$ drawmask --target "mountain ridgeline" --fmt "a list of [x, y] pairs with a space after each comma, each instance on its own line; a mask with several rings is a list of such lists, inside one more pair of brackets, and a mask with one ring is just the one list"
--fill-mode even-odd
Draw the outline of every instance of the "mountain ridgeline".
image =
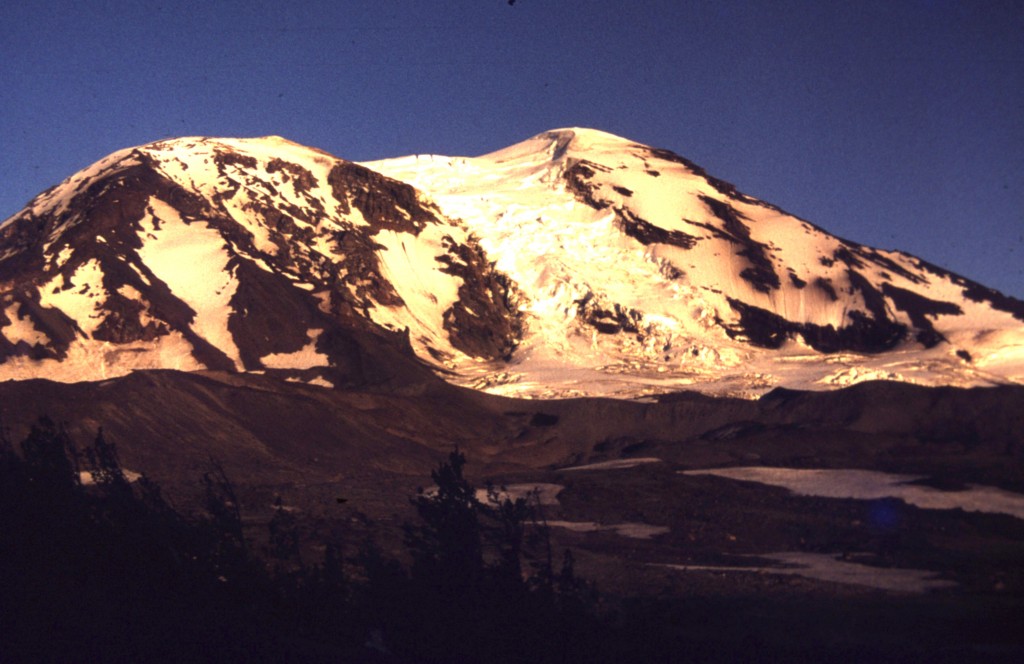
[[[719, 392], [821, 383], [841, 384], [852, 375], [963, 385], [1014, 381], [1022, 375], [1017, 355], [1005, 356], [1024, 339], [1024, 304], [903, 253], [877, 250], [831, 236], [820, 228], [739, 192], [677, 155], [588, 129], [550, 131], [499, 152], [475, 158], [414, 156], [360, 165], [275, 137], [252, 139], [181, 138], [118, 151], [35, 198], [24, 210], [0, 225], [0, 378], [46, 377], [71, 382], [124, 375], [138, 368], [261, 372], [291, 380], [338, 386], [388, 382], [414, 384], [433, 370], [454, 382], [512, 395], [545, 396], [599, 394], [632, 397], [698, 383]], [[871, 363], [891, 352], [914, 355], [895, 376], [879, 376]], [[798, 370], [762, 368], [787, 357]], [[843, 375], [827, 357], [847, 358]]]

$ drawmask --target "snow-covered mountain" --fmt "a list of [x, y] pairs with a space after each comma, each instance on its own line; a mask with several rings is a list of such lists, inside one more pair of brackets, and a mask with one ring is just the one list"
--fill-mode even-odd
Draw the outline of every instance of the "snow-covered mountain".
[[821, 387], [883, 377], [927, 384], [969, 385], [1024, 381], [1024, 304], [908, 255], [847, 242], [713, 178], [680, 156], [593, 130], [565, 129], [545, 133], [498, 152], [475, 158], [420, 155], [358, 165], [275, 137], [255, 139], [182, 138], [116, 152], [34, 199], [24, 210], [0, 225], [0, 378], [101, 379], [145, 367], [269, 372], [290, 379], [342, 385], [376, 372], [397, 376], [421, 363], [452, 381], [500, 393], [530, 396], [602, 395], [632, 397], [691, 386], [714, 393], [755, 395], [776, 386]]
[[353, 348], [375, 338], [406, 346], [408, 342], [387, 331], [413, 329], [417, 345], [443, 355], [461, 353], [496, 359], [509, 356], [516, 339], [516, 313], [506, 304], [507, 289], [463, 227], [449, 220], [408, 185], [388, 179], [365, 168], [277, 138], [230, 140], [185, 138], [117, 152], [44, 193], [0, 228], [0, 279], [2, 286], [0, 372], [7, 377], [43, 376], [70, 381], [109, 377], [140, 368], [205, 369], [276, 372], [290, 378], [335, 383], [352, 373]]

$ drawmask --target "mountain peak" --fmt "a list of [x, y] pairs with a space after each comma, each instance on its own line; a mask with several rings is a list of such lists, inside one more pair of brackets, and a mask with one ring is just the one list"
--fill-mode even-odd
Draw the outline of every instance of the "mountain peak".
[[563, 160], [569, 153], [587, 153], [592, 155], [604, 151], [620, 152], [636, 144], [628, 140], [600, 130], [578, 127], [572, 127], [546, 131], [511, 146], [482, 156], [481, 159], [488, 159], [498, 162], [543, 158], [547, 161], [555, 162]]

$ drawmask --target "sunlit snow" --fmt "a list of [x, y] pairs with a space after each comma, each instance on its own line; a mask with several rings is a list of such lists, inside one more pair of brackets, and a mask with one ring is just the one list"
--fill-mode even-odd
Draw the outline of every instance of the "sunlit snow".
[[229, 258], [223, 239], [217, 231], [200, 222], [186, 223], [174, 208], [156, 198], [150, 198], [151, 216], [143, 221], [142, 246], [139, 250], [140, 256], [153, 273], [170, 288], [177, 297], [188, 304], [196, 313], [191, 328], [207, 341], [227, 354], [240, 370], [241, 364], [238, 349], [228, 328], [228, 319], [231, 313], [230, 301], [239, 285], [227, 268]]
[[150, 342], [140, 341], [122, 345], [78, 339], [71, 344], [63, 360], [52, 359], [34, 360], [21, 356], [10, 357], [2, 366], [0, 377], [5, 380], [27, 380], [44, 376], [49, 380], [69, 383], [98, 380], [123, 376], [137, 370], [169, 369], [183, 371], [195, 371], [207, 368], [195, 359], [191, 352], [192, 346], [177, 331]]
[[266, 355], [259, 358], [266, 368], [273, 369], [305, 369], [329, 365], [329, 357], [318, 351], [316, 346], [322, 330], [314, 330], [309, 333], [310, 342], [300, 350], [290, 353], [278, 353]]
[[430, 357], [425, 350], [424, 340], [429, 341], [429, 346], [453, 354], [457, 352], [452, 346], [443, 327], [444, 314], [458, 299], [458, 288], [462, 281], [440, 271], [444, 266], [435, 259], [446, 253], [442, 240], [452, 229], [429, 225], [417, 235], [386, 230], [377, 233], [373, 239], [385, 248], [380, 253], [383, 276], [395, 287], [403, 302], [402, 306], [388, 307], [380, 305], [374, 307], [368, 312], [373, 321], [391, 329], [400, 331], [407, 327], [411, 329], [411, 342], [421, 356]]
[[106, 301], [107, 294], [102, 284], [103, 272], [98, 261], [92, 260], [79, 266], [71, 278], [69, 287], [65, 289], [62, 277], [58, 276], [40, 287], [40, 303], [45, 307], [58, 309], [77, 323], [78, 327], [89, 337], [103, 320], [103, 314], [99, 310]]
[[0, 330], [6, 339], [13, 344], [24, 342], [31, 346], [38, 344], [47, 344], [50, 340], [46, 334], [36, 329], [29, 317], [22, 318], [17, 313], [20, 308], [19, 303], [11, 303], [4, 311], [6, 318], [13, 322]]

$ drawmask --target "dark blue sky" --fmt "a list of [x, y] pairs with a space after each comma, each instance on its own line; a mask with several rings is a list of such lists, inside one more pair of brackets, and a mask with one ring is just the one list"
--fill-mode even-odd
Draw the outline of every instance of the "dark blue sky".
[[14, 213], [35, 194], [116, 149], [179, 135], [248, 136], [278, 134], [355, 161], [426, 152], [479, 155], [555, 127], [590, 126], [680, 153], [749, 194], [768, 200], [843, 237], [879, 247], [903, 249], [1018, 297], [1024, 297], [1024, 2], [1017, 0], [786, 1], [572, 0], [400, 0], [335, 0], [328, 2], [33, 1], [0, 7], [0, 219]]

